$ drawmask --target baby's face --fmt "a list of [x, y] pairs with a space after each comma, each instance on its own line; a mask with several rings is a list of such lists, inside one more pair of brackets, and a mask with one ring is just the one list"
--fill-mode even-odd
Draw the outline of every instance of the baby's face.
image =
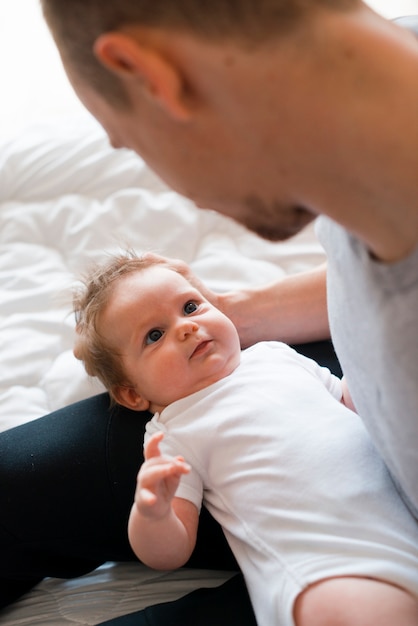
[[[206, 300], [183, 276], [168, 268], [160, 266], [153, 266], [144, 270], [126, 275], [118, 282], [105, 309], [99, 318], [99, 330], [111, 345], [121, 354], [122, 364], [132, 387], [128, 401], [124, 395], [118, 400], [131, 408], [148, 409], [154, 412], [159, 412], [170, 403], [202, 389], [228, 375], [238, 366], [240, 358], [240, 344], [237, 330], [230, 320]], [[134, 405], [134, 398], [142, 400]]]

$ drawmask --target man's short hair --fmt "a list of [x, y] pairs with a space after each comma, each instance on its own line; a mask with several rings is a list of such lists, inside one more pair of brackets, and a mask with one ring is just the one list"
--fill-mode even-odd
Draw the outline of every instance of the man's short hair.
[[187, 32], [211, 41], [233, 40], [248, 45], [258, 45], [289, 31], [302, 16], [320, 6], [336, 9], [348, 9], [358, 5], [359, 0], [41, 0], [44, 15], [62, 55], [81, 79], [115, 105], [126, 106], [126, 96], [121, 89], [120, 82], [94, 57], [93, 46], [98, 36], [106, 32], [117, 30], [127, 25], [139, 24], [143, 26], [164, 28]]

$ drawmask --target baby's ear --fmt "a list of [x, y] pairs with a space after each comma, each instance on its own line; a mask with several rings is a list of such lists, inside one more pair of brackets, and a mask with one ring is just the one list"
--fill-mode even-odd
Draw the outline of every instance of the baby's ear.
[[144, 411], [149, 409], [150, 402], [137, 393], [133, 387], [127, 386], [118, 386], [112, 389], [112, 394], [117, 403], [127, 408], [138, 411]]

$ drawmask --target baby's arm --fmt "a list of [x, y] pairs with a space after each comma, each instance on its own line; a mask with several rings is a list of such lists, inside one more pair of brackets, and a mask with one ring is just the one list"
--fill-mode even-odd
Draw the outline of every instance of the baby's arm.
[[344, 376], [341, 380], [342, 392], [342, 397], [341, 402], [350, 409], [356, 413], [356, 409], [352, 400], [351, 395], [345, 378]]
[[182, 457], [162, 457], [159, 448], [159, 444], [163, 437], [163, 433], [156, 433], [150, 438], [145, 447], [145, 460], [138, 474], [135, 500], [131, 510], [128, 527], [128, 534], [132, 549], [142, 562], [155, 569], [174, 569], [186, 564], [195, 546], [198, 523], [198, 509], [190, 501], [174, 497], [182, 474], [188, 473], [190, 469]]

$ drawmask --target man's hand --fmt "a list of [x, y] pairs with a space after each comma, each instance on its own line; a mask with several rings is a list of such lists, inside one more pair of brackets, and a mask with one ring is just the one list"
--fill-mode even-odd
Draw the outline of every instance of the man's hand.
[[211, 290], [195, 275], [187, 263], [179, 259], [169, 258], [150, 252], [143, 255], [144, 258], [150, 259], [169, 267], [173, 269], [183, 276], [194, 287], [213, 305], [221, 310], [221, 295]]

